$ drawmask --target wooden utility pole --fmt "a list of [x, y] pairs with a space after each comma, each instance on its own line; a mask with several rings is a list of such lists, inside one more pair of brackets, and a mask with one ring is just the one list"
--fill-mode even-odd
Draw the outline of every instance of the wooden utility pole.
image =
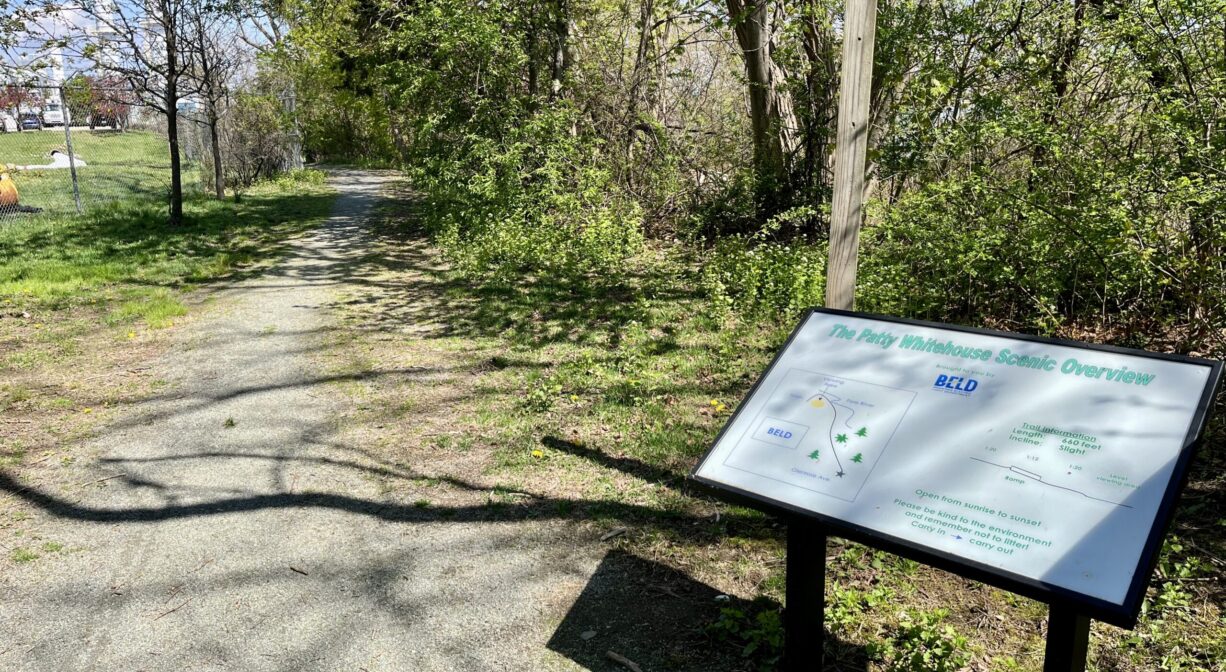
[[826, 294], [826, 307], [853, 310], [857, 262], [858, 240], [863, 214], [866, 152], [869, 135], [869, 114], [877, 6], [875, 0], [846, 0], [843, 34], [842, 59], [835, 156], [835, 170]]
[[[846, 0], [835, 158], [835, 172], [826, 295], [826, 307], [853, 310], [859, 231], [862, 219], [876, 17], [876, 0]], [[785, 613], [785, 651], [782, 668], [788, 672], [809, 672], [821, 669], [824, 645], [823, 614], [827, 530], [819, 524], [798, 517], [788, 523], [787, 609]]]

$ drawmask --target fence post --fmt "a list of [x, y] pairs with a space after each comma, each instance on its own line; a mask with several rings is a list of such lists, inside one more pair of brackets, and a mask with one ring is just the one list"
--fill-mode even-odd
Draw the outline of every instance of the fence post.
[[71, 117], [71, 112], [68, 107], [63, 86], [59, 86], [58, 91], [60, 100], [69, 165], [72, 184], [72, 190], [77, 213], [81, 214], [82, 210], [75, 160], [75, 156], [70, 127], [72, 122]]

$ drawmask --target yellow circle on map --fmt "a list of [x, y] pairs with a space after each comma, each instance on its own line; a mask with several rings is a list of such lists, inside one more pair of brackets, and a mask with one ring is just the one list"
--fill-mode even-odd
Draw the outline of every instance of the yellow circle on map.
[[822, 399], [815, 399], [811, 401], [811, 406], [815, 408], [823, 408], [825, 405], [825, 401]]

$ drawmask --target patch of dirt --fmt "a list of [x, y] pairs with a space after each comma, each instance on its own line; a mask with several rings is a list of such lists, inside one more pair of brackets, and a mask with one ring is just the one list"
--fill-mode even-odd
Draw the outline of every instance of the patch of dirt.
[[[24, 484], [57, 487], [72, 483], [80, 473], [74, 467], [85, 455], [78, 453], [82, 443], [126, 406], [144, 398], [163, 383], [151, 373], [149, 363], [164, 353], [172, 338], [173, 328], [156, 330], [133, 324], [108, 325], [103, 310], [81, 306], [58, 311], [14, 310], [0, 316], [0, 420], [0, 464], [13, 479]], [[0, 517], [21, 510], [26, 515], [37, 512], [11, 496], [0, 497]], [[21, 526], [29, 531], [33, 521]]]

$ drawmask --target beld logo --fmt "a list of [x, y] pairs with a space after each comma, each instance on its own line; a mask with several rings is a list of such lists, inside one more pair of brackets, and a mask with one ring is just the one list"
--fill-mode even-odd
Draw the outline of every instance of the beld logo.
[[971, 378], [939, 374], [932, 388], [945, 392], [967, 396], [976, 390], [979, 384], [977, 380]]

